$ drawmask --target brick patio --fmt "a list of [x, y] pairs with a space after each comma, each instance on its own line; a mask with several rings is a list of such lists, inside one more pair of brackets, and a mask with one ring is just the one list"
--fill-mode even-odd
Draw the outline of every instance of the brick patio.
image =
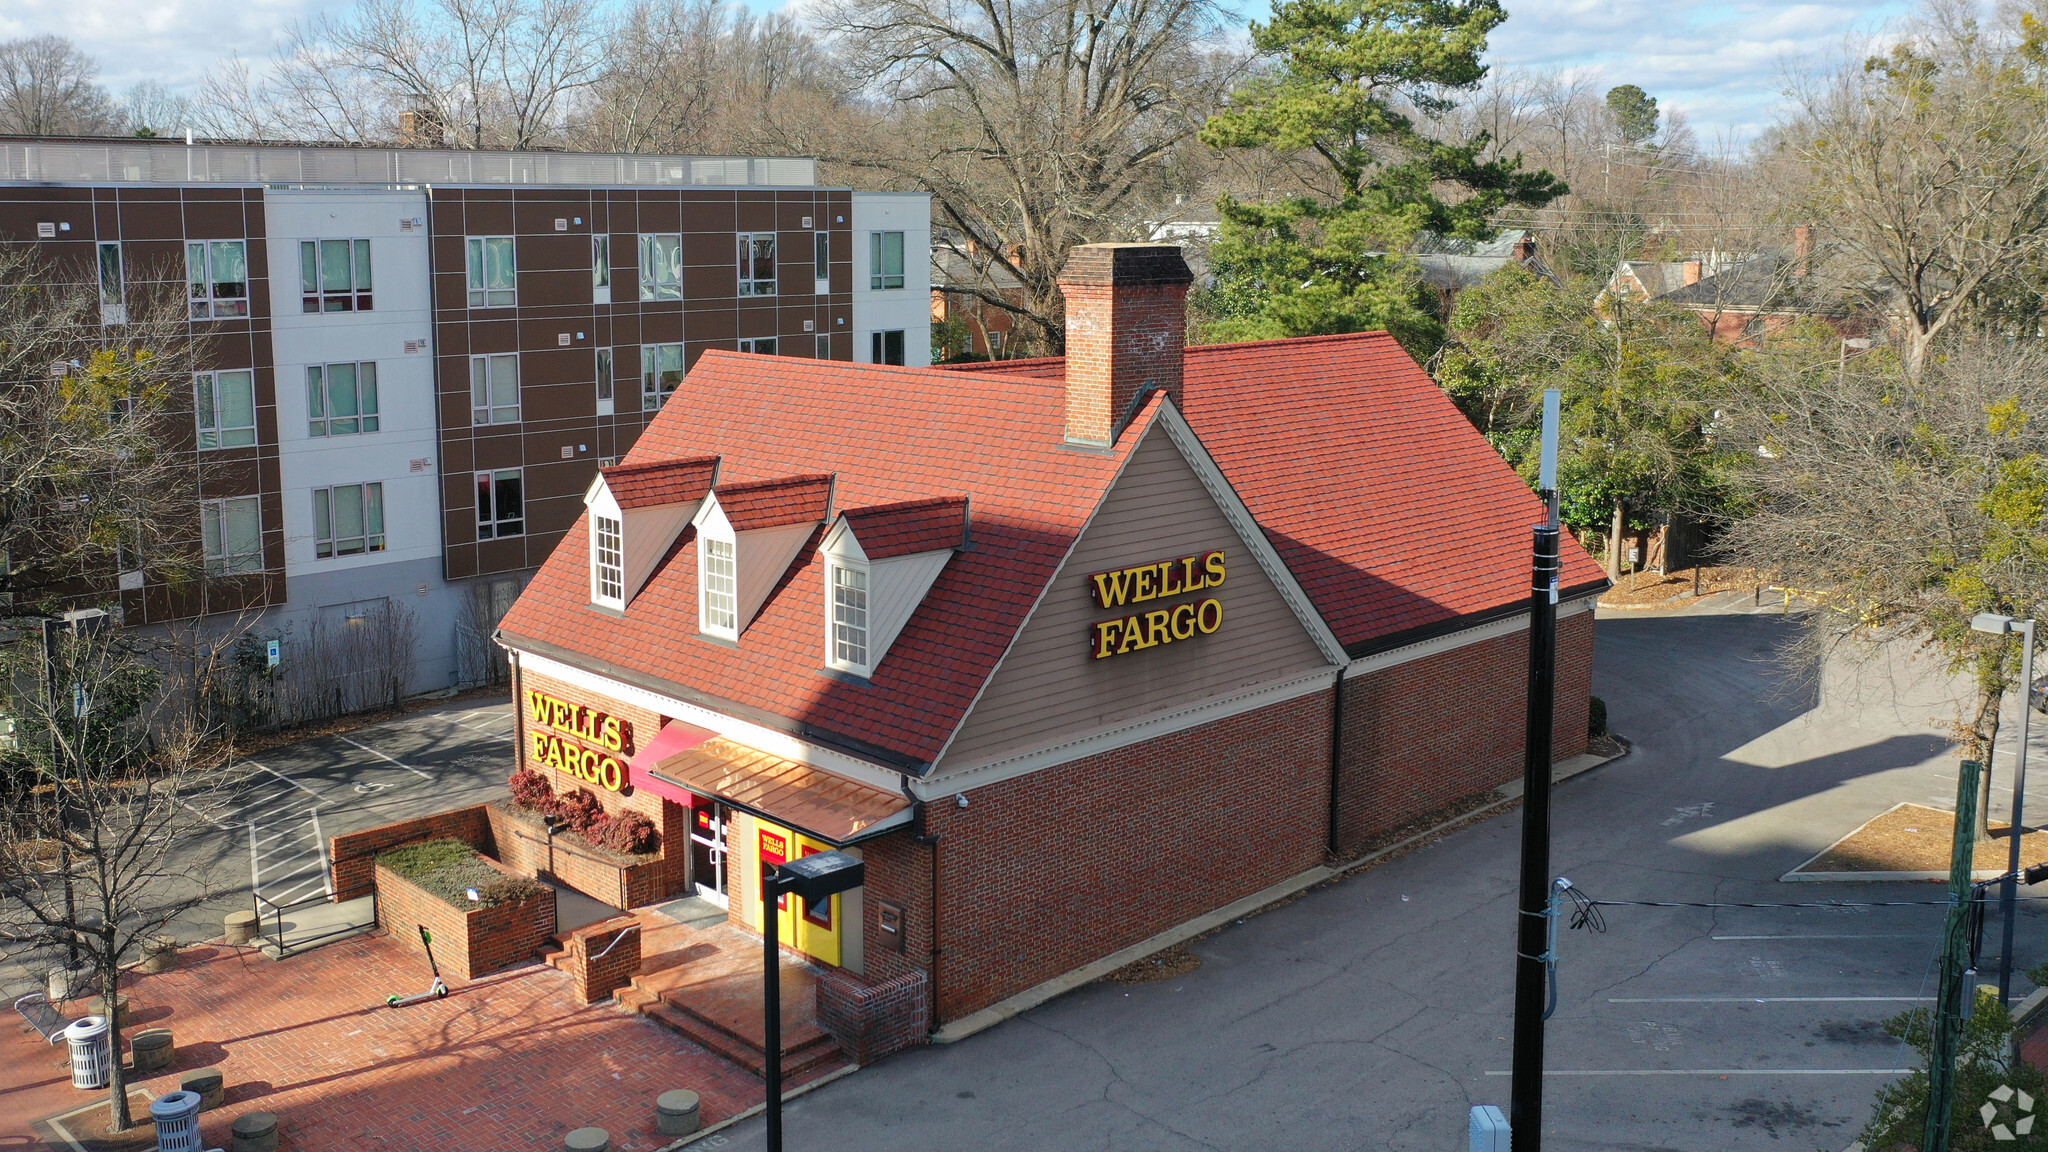
[[[590, 1123], [607, 1129], [620, 1152], [653, 1149], [667, 1142], [653, 1131], [653, 1098], [678, 1086], [700, 1092], [706, 1126], [760, 1102], [760, 1080], [672, 1032], [610, 1004], [581, 1005], [564, 973], [536, 962], [456, 987], [448, 998], [397, 1009], [383, 1007], [386, 994], [418, 992], [430, 979], [422, 960], [386, 936], [343, 941], [278, 963], [250, 949], [210, 945], [189, 949], [170, 973], [130, 975], [133, 1028], [168, 1027], [175, 1031], [178, 1056], [172, 1070], [136, 1081], [154, 1094], [175, 1090], [179, 1073], [206, 1065], [221, 1068], [228, 1084], [227, 1103], [203, 1124], [208, 1147], [228, 1147], [232, 1118], [250, 1110], [279, 1113], [284, 1147], [312, 1152], [433, 1148], [459, 1152], [559, 1149], [565, 1132]], [[63, 1053], [22, 1027], [0, 1042], [0, 1147], [21, 1147], [33, 1119], [105, 1096], [72, 1089], [58, 1065]]]

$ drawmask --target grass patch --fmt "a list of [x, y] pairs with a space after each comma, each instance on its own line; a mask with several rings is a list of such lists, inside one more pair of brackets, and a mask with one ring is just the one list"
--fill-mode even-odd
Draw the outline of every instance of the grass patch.
[[[535, 880], [506, 874], [492, 867], [481, 854], [464, 842], [450, 838], [440, 838], [407, 844], [378, 855], [376, 862], [460, 910], [521, 902], [543, 894], [547, 889]], [[479, 899], [472, 902], [466, 893], [471, 889], [478, 891]]]

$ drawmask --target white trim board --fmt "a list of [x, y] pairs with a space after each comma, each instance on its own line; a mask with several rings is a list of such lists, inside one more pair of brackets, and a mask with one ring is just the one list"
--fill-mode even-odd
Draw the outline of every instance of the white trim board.
[[[1345, 675], [1347, 679], [1407, 663], [1480, 642], [1525, 631], [1529, 627], [1528, 613], [1524, 610], [1489, 622], [1359, 658], [1346, 664]], [[1558, 603], [1558, 621], [1593, 611], [1599, 592]]]

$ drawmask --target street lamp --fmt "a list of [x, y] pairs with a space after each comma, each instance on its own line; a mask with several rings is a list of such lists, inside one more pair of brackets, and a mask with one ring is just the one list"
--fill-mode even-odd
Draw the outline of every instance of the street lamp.
[[[2010, 981], [2015, 931], [2016, 900], [2023, 832], [2023, 806], [2032, 694], [2035, 620], [2023, 620], [1992, 613], [1983, 613], [1972, 617], [1971, 626], [1974, 631], [1993, 634], [2020, 633], [2023, 637], [2021, 669], [2021, 712], [2016, 764], [2013, 773], [2013, 794], [2009, 835], [2009, 865], [2001, 887], [2002, 947], [1998, 988], [2001, 1004], [2010, 1004]], [[1985, 762], [1991, 761], [1992, 750], [1986, 748]]]
[[766, 1145], [768, 1152], [782, 1152], [781, 1111], [782, 1090], [779, 967], [779, 929], [778, 902], [781, 896], [792, 893], [810, 906], [829, 900], [831, 896], [864, 885], [864, 862], [844, 852], [835, 850], [806, 856], [778, 866], [764, 867], [762, 881], [764, 951], [764, 1056], [766, 1087]]

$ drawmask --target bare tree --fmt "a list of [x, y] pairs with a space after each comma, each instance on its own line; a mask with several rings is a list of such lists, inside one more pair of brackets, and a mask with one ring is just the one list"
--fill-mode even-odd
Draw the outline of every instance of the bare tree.
[[2040, 5], [2004, 5], [1995, 23], [1982, 25], [1970, 0], [1931, 0], [1903, 40], [1888, 52], [1837, 70], [1798, 92], [1800, 116], [1784, 128], [1786, 143], [1810, 170], [1803, 206], [1809, 216], [1824, 220], [1843, 265], [1832, 275], [1860, 286], [1892, 315], [1910, 376], [1920, 376], [1936, 343], [1969, 315], [1987, 287], [2048, 261], [2048, 54], [2043, 54]]
[[176, 94], [154, 79], [134, 83], [122, 96], [120, 111], [120, 130], [131, 135], [153, 137], [170, 135], [182, 129], [194, 126], [192, 103], [186, 97]]
[[2048, 351], [1994, 339], [1946, 345], [1917, 378], [1899, 359], [1882, 352], [1843, 364], [1824, 346], [1817, 355], [1780, 357], [1753, 394], [1725, 410], [1720, 436], [1755, 448], [1753, 465], [1735, 478], [1752, 510], [1730, 526], [1724, 547], [1733, 561], [1771, 574], [1781, 585], [1824, 592], [1826, 609], [1809, 616], [1815, 643], [1824, 648], [1848, 639], [1916, 638], [1943, 653], [1953, 671], [1971, 676], [1975, 695], [1956, 721], [1965, 756], [1988, 763], [1997, 734], [2001, 702], [2017, 671], [2013, 645], [1971, 632], [1969, 618], [1980, 611], [2035, 618], [2048, 610], [2048, 418]]
[[982, 284], [958, 286], [992, 306], [1011, 311], [1049, 352], [1063, 348], [1063, 304], [1056, 282], [1070, 248], [1080, 242], [1142, 237], [1173, 189], [1166, 185], [1173, 159], [1224, 95], [1244, 62], [1220, 47], [1218, 9], [1207, 0], [889, 0], [880, 4], [841, 0], [821, 14], [854, 76], [872, 78], [870, 92], [891, 103], [862, 133], [827, 137], [793, 127], [790, 138], [809, 151], [932, 193], [940, 234], [969, 262], [989, 271]]
[[166, 267], [106, 268], [53, 263], [30, 246], [0, 247], [0, 616], [38, 616], [106, 590], [117, 572], [144, 566], [175, 577], [191, 562], [199, 529], [192, 463], [177, 446], [190, 444], [193, 371], [200, 341], [187, 317], [182, 271]]
[[116, 130], [117, 110], [103, 88], [97, 83], [98, 65], [68, 40], [51, 34], [0, 42], [0, 132], [34, 135], [94, 135]]
[[126, 633], [103, 629], [16, 640], [0, 654], [16, 728], [12, 746], [0, 752], [0, 766], [15, 786], [0, 827], [0, 940], [52, 953], [62, 948], [78, 958], [108, 1006], [111, 1127], [118, 1132], [133, 1124], [120, 1057], [122, 1028], [116, 1005], [123, 968], [175, 919], [205, 902], [206, 884], [173, 856], [181, 838], [209, 828], [204, 816], [213, 810], [222, 775], [199, 756], [203, 733], [184, 724], [182, 711], [166, 708], [154, 662]]

